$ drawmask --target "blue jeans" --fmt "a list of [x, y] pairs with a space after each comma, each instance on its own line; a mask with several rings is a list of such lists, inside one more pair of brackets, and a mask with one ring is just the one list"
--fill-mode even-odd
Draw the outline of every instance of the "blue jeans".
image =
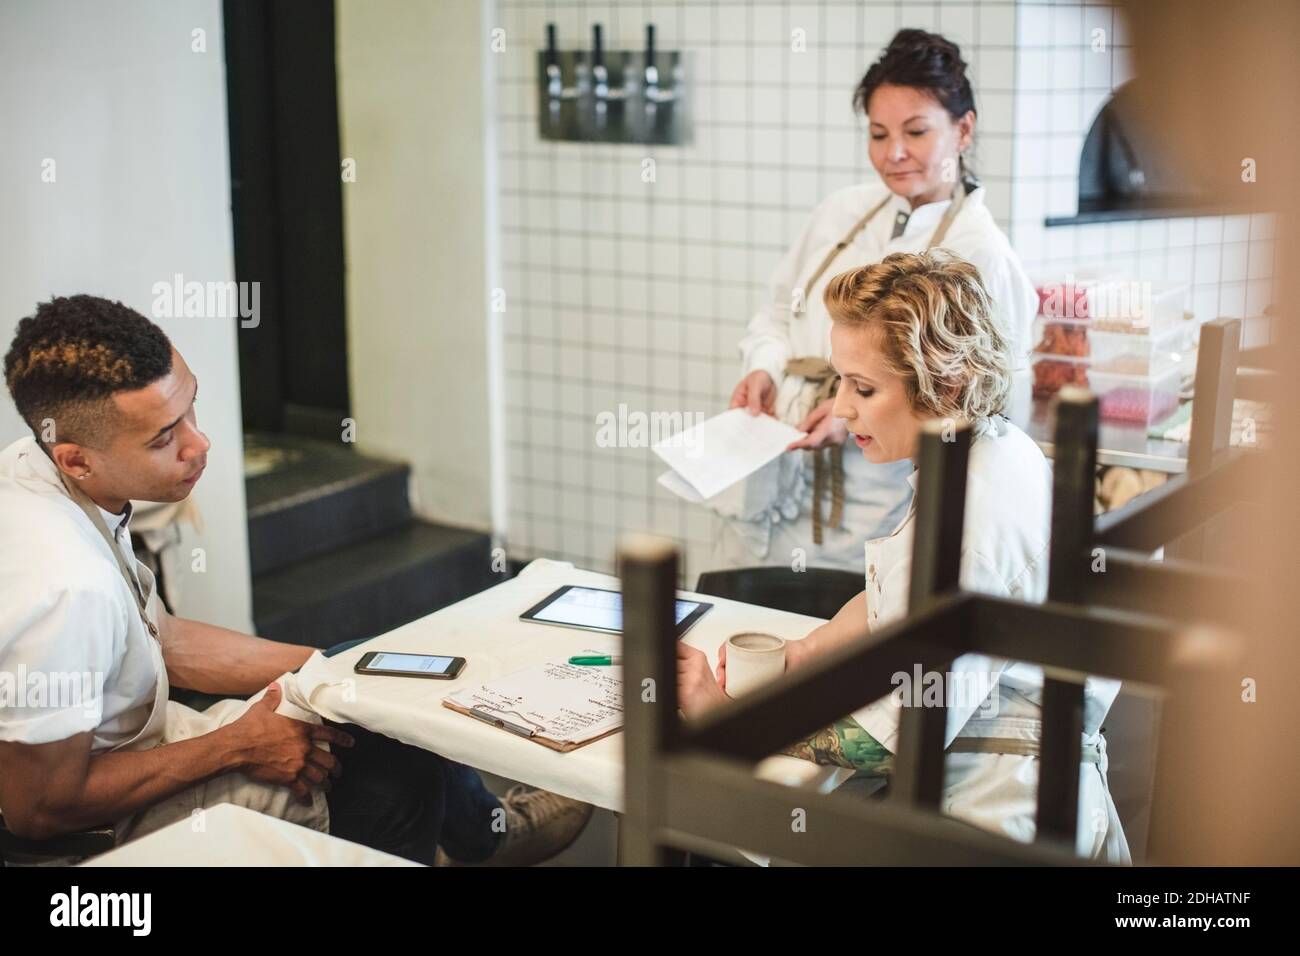
[[[487, 789], [476, 771], [438, 755], [348, 723], [340, 726], [355, 738], [355, 747], [337, 749], [343, 772], [327, 795], [332, 835], [430, 865], [439, 845], [456, 861], [466, 863], [482, 862], [493, 854], [502, 836], [501, 804]], [[330, 657], [366, 640], [362, 639], [335, 645], [322, 653]]]

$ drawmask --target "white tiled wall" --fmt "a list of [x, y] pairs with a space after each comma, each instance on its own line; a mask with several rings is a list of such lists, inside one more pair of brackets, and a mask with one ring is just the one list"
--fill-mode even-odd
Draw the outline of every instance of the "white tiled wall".
[[[596, 569], [612, 569], [616, 537], [623, 530], [651, 530], [677, 538], [685, 549], [685, 582], [706, 569], [714, 528], [712, 516], [673, 497], [654, 483], [662, 468], [647, 448], [597, 448], [596, 415], [625, 403], [630, 410], [712, 414], [723, 409], [739, 373], [737, 344], [772, 268], [817, 201], [842, 186], [875, 178], [866, 159], [865, 123], [851, 108], [852, 91], [867, 67], [901, 25], [934, 28], [960, 43], [975, 81], [980, 120], [975, 165], [989, 188], [991, 208], [1005, 228], [1010, 224], [1015, 8], [1011, 2], [917, 3], [846, 0], [753, 0], [749, 2], [584, 2], [580, 0], [496, 0], [508, 47], [496, 63], [503, 262], [508, 304], [505, 316], [508, 500], [507, 548], [513, 557], [559, 557]], [[561, 49], [587, 48], [592, 22], [604, 24], [609, 48], [641, 49], [646, 22], [656, 23], [658, 46], [693, 55], [694, 141], [683, 148], [541, 142], [537, 134], [535, 58], [549, 20], [557, 24]], [[656, 182], [642, 182], [642, 160], [655, 159]], [[791, 34], [805, 30], [807, 52], [792, 52]]]
[[[676, 538], [685, 550], [684, 582], [708, 567], [715, 520], [698, 507], [685, 505], [654, 483], [662, 468], [647, 448], [598, 448], [596, 415], [619, 410], [710, 414], [722, 409], [739, 374], [737, 343], [772, 268], [816, 201], [843, 185], [875, 178], [866, 159], [865, 125], [851, 110], [851, 91], [897, 28], [913, 25], [938, 30], [959, 43], [972, 69], [979, 115], [975, 167], [989, 190], [989, 205], [1033, 274], [1053, 276], [1092, 264], [1134, 267], [1144, 279], [1193, 279], [1197, 316], [1260, 314], [1273, 268], [1270, 217], [1219, 217], [1044, 228], [1047, 214], [1074, 212], [1078, 156], [1084, 134], [1106, 95], [1134, 69], [1124, 32], [1105, 4], [868, 0], [667, 1], [495, 0], [508, 49], [496, 58], [502, 258], [508, 304], [505, 315], [508, 504], [506, 546], [514, 558], [553, 557], [612, 571], [616, 538], [624, 530], [650, 530]], [[693, 57], [694, 141], [680, 148], [542, 142], [537, 133], [535, 60], [548, 20], [557, 23], [561, 49], [587, 47], [592, 22], [604, 23], [609, 48], [641, 48], [646, 22], [656, 23], [660, 48], [685, 50]], [[1109, 31], [1106, 54], [1091, 53], [1088, 41], [1095, 26]], [[805, 30], [807, 53], [791, 51], [791, 30]], [[656, 182], [641, 181], [645, 158], [655, 159]]]
[[[1199, 322], [1223, 316], [1245, 319], [1245, 345], [1252, 346], [1268, 341], [1263, 310], [1271, 301], [1274, 266], [1274, 217], [1270, 215], [1212, 216], [1045, 227], [1045, 217], [1073, 215], [1077, 210], [1077, 182], [1080, 153], [1087, 131], [1114, 88], [1135, 77], [1134, 55], [1120, 10], [1104, 3], [1024, 2], [1018, 4], [1011, 240], [1032, 276], [1045, 279], [1088, 268], [1121, 270], [1138, 279], [1188, 282], [1191, 286], [1190, 305]], [[1104, 50], [1093, 49], [1096, 30], [1103, 31]]]

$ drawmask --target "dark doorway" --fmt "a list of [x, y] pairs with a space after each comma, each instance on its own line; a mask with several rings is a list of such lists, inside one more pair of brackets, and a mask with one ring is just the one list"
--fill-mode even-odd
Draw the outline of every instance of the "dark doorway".
[[283, 432], [338, 440], [349, 409], [346, 341], [340, 145], [335, 60], [335, 13], [333, 0], [224, 0], [224, 10], [230, 140], [232, 204], [236, 277], [241, 282], [260, 282], [260, 323], [238, 331], [243, 419], [246, 432]]

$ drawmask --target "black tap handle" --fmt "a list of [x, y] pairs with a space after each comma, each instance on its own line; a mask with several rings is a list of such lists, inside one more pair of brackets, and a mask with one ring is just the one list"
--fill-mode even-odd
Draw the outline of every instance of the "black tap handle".
[[604, 63], [603, 40], [603, 32], [601, 24], [595, 23], [592, 29], [593, 57], [593, 67], [602, 67]]
[[647, 23], [646, 32], [645, 65], [648, 67], [655, 65], [655, 26]]
[[552, 66], [558, 64], [558, 53], [557, 46], [556, 27], [554, 23], [548, 23], [546, 26], [546, 66]]

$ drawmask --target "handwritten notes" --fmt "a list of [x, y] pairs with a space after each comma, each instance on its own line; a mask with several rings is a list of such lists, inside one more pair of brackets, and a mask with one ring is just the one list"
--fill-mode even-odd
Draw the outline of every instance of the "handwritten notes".
[[[534, 731], [537, 735], [559, 743], [579, 744], [597, 738], [621, 726], [623, 719], [623, 690], [622, 667], [579, 666], [558, 659], [459, 691], [446, 697], [446, 703], [469, 710], [475, 709]], [[607, 651], [586, 650], [583, 655], [599, 655]]]

